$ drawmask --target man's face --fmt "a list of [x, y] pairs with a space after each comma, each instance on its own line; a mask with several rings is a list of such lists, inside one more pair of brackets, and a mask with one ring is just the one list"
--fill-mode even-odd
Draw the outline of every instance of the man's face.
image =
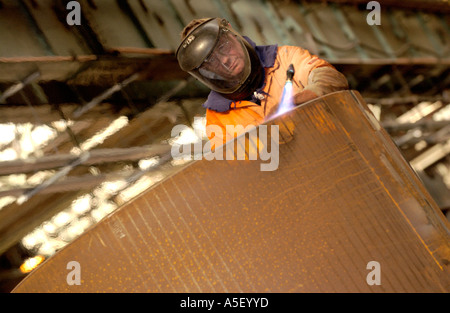
[[216, 46], [214, 50], [208, 58], [204, 63], [205, 68], [214, 72], [221, 77], [225, 79], [233, 79], [237, 78], [244, 68], [245, 64], [245, 53], [242, 46], [238, 40], [231, 34], [227, 34], [226, 36], [222, 36]]

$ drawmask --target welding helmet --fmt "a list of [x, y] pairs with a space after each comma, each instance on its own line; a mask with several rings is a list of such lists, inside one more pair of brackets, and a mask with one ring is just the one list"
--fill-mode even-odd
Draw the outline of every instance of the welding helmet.
[[256, 53], [252, 46], [240, 35], [231, 28], [227, 20], [219, 18], [211, 18], [198, 26], [188, 33], [178, 48], [176, 53], [177, 59], [182, 70], [186, 71], [212, 90], [216, 91], [226, 98], [233, 100], [242, 100], [250, 96], [257, 88], [261, 86], [264, 76], [264, 70]]

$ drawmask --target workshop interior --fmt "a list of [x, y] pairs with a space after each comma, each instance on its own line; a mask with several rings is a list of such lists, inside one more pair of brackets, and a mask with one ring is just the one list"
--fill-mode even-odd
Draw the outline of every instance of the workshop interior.
[[[210, 90], [180, 68], [175, 55], [184, 26], [197, 17], [223, 17], [240, 33], [249, 37], [259, 45], [273, 44], [299, 46], [324, 59], [346, 76], [351, 90], [359, 92], [373, 115], [389, 136], [436, 205], [446, 224], [450, 219], [450, 2], [446, 0], [373, 1], [351, 0], [113, 0], [57, 0], [0, 0], [0, 155], [0, 292], [10, 292], [31, 273], [126, 204], [197, 161], [192, 158], [165, 159], [175, 144], [191, 144], [206, 140], [204, 103]], [[174, 137], [172, 131], [176, 125], [185, 125], [183, 132]], [[191, 180], [185, 190], [196, 189], [196, 180]]]

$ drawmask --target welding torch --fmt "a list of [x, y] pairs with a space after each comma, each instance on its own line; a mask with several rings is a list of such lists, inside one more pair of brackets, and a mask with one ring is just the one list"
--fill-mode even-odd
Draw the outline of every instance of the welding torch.
[[286, 73], [287, 78], [286, 81], [287, 82], [292, 82], [294, 74], [295, 74], [295, 70], [293, 64], [290, 64]]
[[293, 77], [295, 72], [293, 64], [290, 64], [287, 70], [286, 74], [287, 76], [285, 85], [283, 91], [281, 100], [278, 109], [277, 114], [282, 114], [293, 108], [294, 105], [292, 96], [293, 88]]

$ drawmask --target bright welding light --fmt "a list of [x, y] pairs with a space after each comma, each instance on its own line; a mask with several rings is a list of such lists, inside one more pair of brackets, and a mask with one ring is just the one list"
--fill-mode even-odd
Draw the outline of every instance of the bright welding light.
[[283, 92], [281, 101], [278, 110], [276, 114], [277, 116], [282, 114], [294, 108], [293, 95], [293, 85], [291, 80], [288, 80], [285, 85]]
[[286, 75], [286, 81], [283, 92], [278, 111], [276, 114], [276, 116], [280, 115], [294, 108], [293, 95], [293, 83], [292, 83], [295, 72], [294, 65], [290, 64], [287, 70]]
[[40, 264], [44, 261], [45, 257], [39, 255], [31, 258], [28, 258], [20, 267], [21, 272], [24, 273], [28, 273], [30, 272]]

